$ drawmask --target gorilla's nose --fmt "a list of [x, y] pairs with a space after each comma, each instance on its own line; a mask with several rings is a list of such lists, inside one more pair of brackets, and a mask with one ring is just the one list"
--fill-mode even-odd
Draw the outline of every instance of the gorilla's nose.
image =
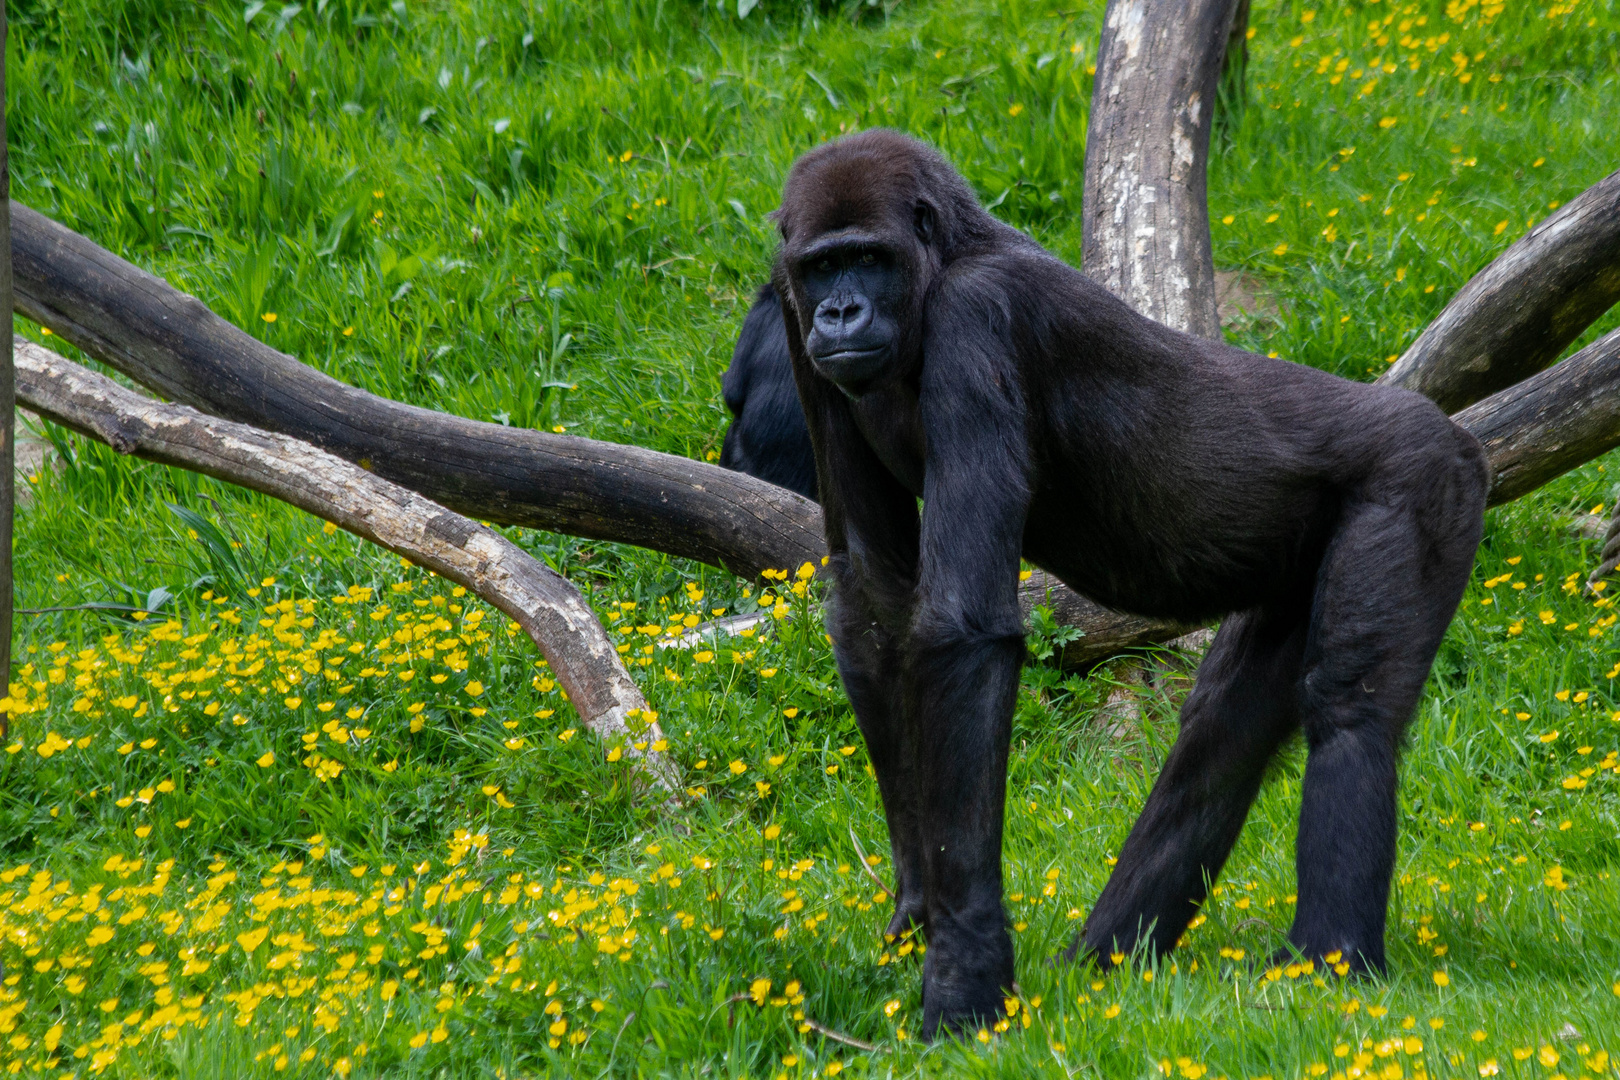
[[844, 338], [857, 334], [866, 329], [871, 320], [871, 306], [861, 297], [844, 296], [823, 300], [818, 306], [814, 316], [816, 327], [821, 333], [834, 338]]

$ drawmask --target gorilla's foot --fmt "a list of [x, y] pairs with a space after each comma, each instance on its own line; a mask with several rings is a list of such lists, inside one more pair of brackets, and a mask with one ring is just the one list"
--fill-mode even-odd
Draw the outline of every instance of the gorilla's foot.
[[1084, 928], [1075, 934], [1069, 945], [1056, 959], [1066, 963], [1078, 962], [1095, 966], [1099, 971], [1106, 972], [1122, 963], [1125, 958], [1123, 954], [1103, 952], [1086, 943]]
[[1335, 975], [1342, 977], [1381, 977], [1387, 971], [1381, 947], [1375, 957], [1369, 957], [1366, 950], [1354, 950], [1344, 947], [1313, 946], [1292, 941], [1274, 952], [1265, 962], [1264, 970], [1281, 969], [1286, 973], [1291, 966], [1298, 966], [1304, 974]]
[[922, 1037], [931, 1040], [943, 1034], [970, 1034], [993, 1025], [1006, 1014], [1005, 1002], [1015, 984], [1012, 945], [1005, 929], [998, 927], [995, 933], [970, 943], [953, 943], [943, 940], [931, 941], [924, 963]]

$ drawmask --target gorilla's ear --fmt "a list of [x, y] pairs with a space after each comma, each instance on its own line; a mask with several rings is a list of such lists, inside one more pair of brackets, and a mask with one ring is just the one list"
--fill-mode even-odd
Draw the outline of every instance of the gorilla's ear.
[[925, 201], [919, 200], [914, 209], [914, 230], [919, 240], [926, 245], [930, 243], [934, 234], [937, 220], [934, 208]]

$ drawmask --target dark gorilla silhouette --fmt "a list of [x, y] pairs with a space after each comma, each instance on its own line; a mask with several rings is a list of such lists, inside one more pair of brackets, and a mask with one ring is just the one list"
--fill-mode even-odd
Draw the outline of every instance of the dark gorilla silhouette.
[[884, 802], [898, 880], [892, 933], [915, 921], [926, 930], [923, 1033], [981, 1023], [1000, 1012], [1015, 970], [1002, 902], [1001, 845], [1009, 735], [1025, 642], [1016, 589], [1021, 556], [1113, 609], [1191, 622], [1224, 617], [1182, 711], [1179, 736], [1075, 947], [1106, 965], [1113, 951], [1172, 949], [1226, 861], [1273, 753], [1300, 728], [1308, 747], [1296, 852], [1297, 900], [1289, 946], [1340, 971], [1380, 969], [1395, 841], [1398, 745], [1469, 574], [1481, 531], [1488, 470], [1479, 443], [1419, 394], [1352, 381], [1180, 333], [1148, 319], [987, 212], [939, 153], [894, 131], [871, 130], [815, 148], [793, 165], [776, 219], [783, 239], [773, 278], [817, 465], [834, 589], [827, 619], [840, 674], [862, 729]]
[[779, 301], [771, 285], [762, 285], [747, 315], [722, 385], [724, 400], [733, 417], [723, 442], [720, 464], [817, 499], [815, 464], [812, 446], [795, 385]]

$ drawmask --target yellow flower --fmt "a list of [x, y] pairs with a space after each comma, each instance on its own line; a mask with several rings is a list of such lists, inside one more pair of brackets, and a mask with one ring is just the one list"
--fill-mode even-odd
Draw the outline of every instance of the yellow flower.
[[243, 951], [250, 954], [262, 945], [268, 933], [268, 927], [261, 927], [255, 930], [239, 934], [236, 939]]
[[1021, 114], [1024, 108], [1022, 104], [1015, 103], [1009, 107], [1008, 112], [1009, 116], [1016, 117]]
[[474, 697], [481, 696], [484, 692], [485, 688], [481, 682], [475, 680], [468, 683], [465, 688], [467, 694]]
[[1288, 250], [1288, 243], [1282, 243], [1273, 249], [1273, 254], [1280, 256], [1285, 254]]
[[1435, 971], [1432, 975], [1433, 982], [1438, 986], [1443, 988], [1449, 986], [1449, 976], [1447, 972], [1443, 971]]
[[728, 766], [730, 771], [735, 775], [740, 775], [747, 771], [748, 766], [740, 760], [734, 760]]
[[275, 763], [276, 757], [272, 750], [259, 757], [256, 762], [259, 767], [264, 768], [269, 768]]
[[261, 315], [262, 320], [267, 323], [275, 323], [278, 317], [276, 313], [272, 312], [268, 312]]

